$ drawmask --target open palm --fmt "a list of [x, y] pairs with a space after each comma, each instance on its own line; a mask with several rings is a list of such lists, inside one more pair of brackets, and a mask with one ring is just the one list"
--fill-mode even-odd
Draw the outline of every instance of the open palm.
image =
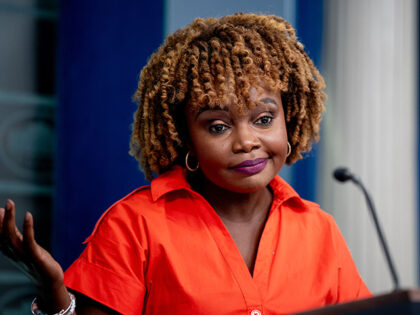
[[59, 287], [63, 286], [64, 277], [62, 268], [45, 249], [37, 244], [34, 237], [33, 218], [28, 211], [25, 216], [22, 233], [20, 232], [15, 223], [15, 205], [13, 201], [8, 200], [4, 208], [0, 208], [0, 251], [16, 265], [29, 277], [34, 281], [35, 285], [41, 289], [53, 290]]

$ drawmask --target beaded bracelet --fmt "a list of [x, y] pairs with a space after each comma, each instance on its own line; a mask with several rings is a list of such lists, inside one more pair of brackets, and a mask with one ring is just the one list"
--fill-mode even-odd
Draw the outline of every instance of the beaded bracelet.
[[[76, 306], [76, 300], [74, 295], [70, 293], [69, 294], [70, 300], [70, 304], [66, 309], [54, 314], [55, 315], [70, 315], [74, 314]], [[32, 314], [37, 315], [49, 315], [38, 308], [37, 299], [38, 298], [35, 298], [32, 303], [31, 306], [31, 310]]]

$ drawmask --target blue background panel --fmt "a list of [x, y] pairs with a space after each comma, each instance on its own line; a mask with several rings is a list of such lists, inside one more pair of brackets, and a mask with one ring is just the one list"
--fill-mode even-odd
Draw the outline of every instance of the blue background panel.
[[60, 25], [59, 29], [58, 74], [59, 104], [57, 122], [57, 150], [55, 179], [56, 185], [53, 233], [53, 254], [65, 268], [81, 253], [83, 240], [89, 235], [101, 213], [114, 202], [145, 182], [143, 174], [137, 170], [137, 163], [128, 153], [129, 148], [130, 126], [136, 106], [131, 100], [137, 85], [138, 76], [148, 57], [161, 44], [163, 31], [163, 1], [127, 1], [121, 2], [109, 0], [97, 1], [61, 1]]
[[[298, 0], [296, 8], [296, 30], [298, 38], [304, 45], [306, 52], [313, 61], [316, 67], [320, 70], [321, 66], [321, 60], [323, 25], [324, 13], [323, 15], [324, 5], [324, 0]], [[318, 144], [314, 144], [311, 151], [303, 155], [305, 157], [292, 166], [293, 171], [293, 175], [290, 183], [299, 194], [303, 198], [313, 201], [317, 201], [316, 189], [318, 164], [320, 151], [318, 148]]]

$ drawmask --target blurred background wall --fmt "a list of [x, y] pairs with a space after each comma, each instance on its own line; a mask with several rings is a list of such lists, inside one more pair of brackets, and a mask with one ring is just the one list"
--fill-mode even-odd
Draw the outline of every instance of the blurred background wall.
[[329, 177], [335, 166], [344, 165], [349, 167], [362, 178], [375, 200], [379, 217], [400, 275], [403, 286], [417, 286], [418, 258], [418, 91], [418, 1], [378, 0], [324, 1], [327, 9], [322, 71], [327, 82], [329, 96], [322, 134], [320, 165], [320, 173], [325, 175], [318, 178], [321, 205], [332, 212], [347, 241], [361, 273], [372, 292], [382, 292], [392, 289], [391, 279], [361, 192], [352, 184], [339, 185]]
[[[333, 181], [331, 174], [335, 166], [346, 165], [360, 175], [375, 199], [381, 221], [404, 286], [418, 286], [418, 95], [418, 2], [413, 0], [301, 0], [215, 1], [211, 2], [187, 0], [132, 1], [32, 0], [0, 0], [0, 202], [13, 197], [19, 208], [19, 224], [26, 209], [34, 213], [38, 240], [66, 267], [78, 256], [83, 247], [82, 242], [88, 236], [100, 214], [113, 203], [137, 187], [146, 183], [134, 160], [128, 154], [129, 128], [136, 105], [130, 101], [137, 84], [138, 74], [150, 55], [162, 42], [165, 35], [191, 22], [195, 17], [219, 16], [240, 11], [274, 14], [284, 17], [297, 29], [298, 36], [326, 79], [329, 94], [320, 143], [293, 167], [286, 167], [280, 172], [303, 197], [320, 203], [322, 208], [333, 214], [347, 241], [362, 275], [374, 293], [389, 291], [393, 287], [361, 193], [349, 184], [341, 185]], [[0, 314], [26, 314], [35, 290], [15, 267], [0, 256]]]
[[[0, 1], [0, 201], [3, 205], [6, 198], [12, 198], [18, 203], [20, 211], [17, 215], [17, 222], [21, 223], [26, 210], [31, 210], [36, 217], [35, 226], [39, 242], [50, 248], [54, 184], [54, 165], [56, 113], [57, 104], [56, 91], [56, 61], [58, 10], [58, 3], [53, 1], [20, 0], [22, 1]], [[2, 257], [0, 257], [0, 313], [5, 314], [28, 314], [28, 302], [36, 291], [22, 273]]]

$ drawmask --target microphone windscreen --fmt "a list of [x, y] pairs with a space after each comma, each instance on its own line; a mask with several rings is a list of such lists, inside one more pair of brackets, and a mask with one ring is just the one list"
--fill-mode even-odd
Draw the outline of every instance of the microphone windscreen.
[[333, 175], [335, 179], [341, 182], [344, 182], [352, 178], [353, 177], [349, 170], [347, 168], [343, 167], [339, 167], [334, 170]]

